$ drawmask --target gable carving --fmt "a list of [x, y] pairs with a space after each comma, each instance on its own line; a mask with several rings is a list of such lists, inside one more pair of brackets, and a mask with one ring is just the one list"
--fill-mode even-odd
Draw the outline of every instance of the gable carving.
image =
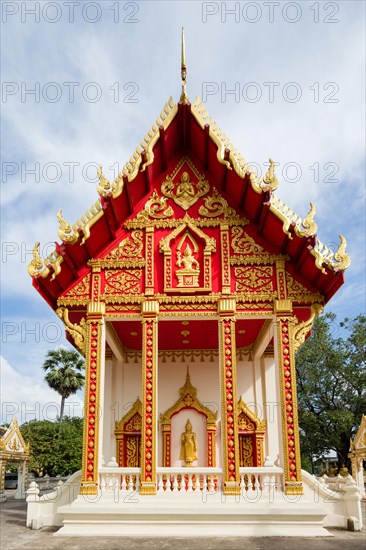
[[243, 267], [236, 267], [234, 270], [235, 274], [236, 288], [236, 292], [247, 293], [267, 292], [269, 293], [273, 292], [273, 266], [245, 266]]
[[[188, 157], [183, 157], [171, 175], [167, 176], [161, 187], [161, 191], [164, 196], [172, 199], [175, 203], [186, 211], [197, 202], [199, 198], [205, 195], [209, 192], [210, 187], [209, 183], [204, 176], [200, 174]], [[194, 177], [190, 175], [188, 171], [182, 169], [186, 163], [194, 175]], [[180, 175], [177, 174], [181, 171]]]
[[86, 298], [88, 299], [90, 295], [90, 273], [89, 273], [75, 286], [67, 292], [64, 296], [66, 298]]
[[224, 223], [230, 226], [236, 225], [244, 226], [250, 223], [247, 219], [237, 214], [234, 208], [230, 207], [226, 199], [219, 194], [216, 188], [213, 187], [211, 196], [206, 196], [210, 189], [209, 181], [199, 171], [188, 157], [182, 157], [172, 173], [164, 180], [159, 189], [154, 189], [150, 198], [145, 204], [143, 209], [132, 219], [126, 221], [124, 225], [125, 229], [143, 229], [148, 227], [165, 228], [175, 228], [179, 226], [182, 219], [181, 214], [173, 209], [174, 204], [180, 207], [186, 212], [197, 202], [201, 201], [198, 211], [199, 217], [191, 218], [197, 227], [217, 227]]
[[145, 261], [142, 255], [143, 247], [143, 232], [140, 230], [134, 230], [111, 251], [102, 258], [99, 262], [102, 267], [123, 267], [127, 268], [132, 267], [142, 267], [145, 265]]
[[242, 227], [232, 227], [231, 232], [231, 246], [234, 253], [230, 260], [231, 265], [273, 264], [278, 259], [284, 256], [277, 256], [269, 253], [263, 249], [260, 245], [256, 243], [254, 239], [247, 234]]
[[303, 285], [297, 281], [287, 272], [286, 273], [287, 296], [297, 302], [304, 303], [315, 303], [313, 302], [322, 303], [324, 298], [321, 294], [317, 293], [313, 293], [310, 291]]
[[141, 294], [141, 279], [142, 271], [138, 269], [125, 270], [120, 269], [116, 270], [105, 270], [105, 282], [104, 295], [116, 295], [137, 294]]
[[150, 199], [146, 202], [143, 210], [137, 215], [137, 219], [148, 221], [149, 218], [158, 219], [164, 219], [172, 217], [175, 214], [171, 206], [167, 206], [167, 198], [159, 196], [155, 189]]
[[77, 284], [66, 293], [58, 299], [58, 305], [84, 305], [89, 302], [90, 296], [90, 286], [91, 276], [89, 272], [88, 274], [81, 279]]

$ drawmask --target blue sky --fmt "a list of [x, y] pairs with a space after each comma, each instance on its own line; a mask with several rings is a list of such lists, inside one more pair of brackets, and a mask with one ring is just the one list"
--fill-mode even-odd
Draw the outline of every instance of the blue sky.
[[[2, 31], [2, 171], [1, 194], [2, 240], [2, 419], [8, 422], [13, 411], [22, 422], [37, 417], [54, 417], [56, 409], [46, 404], [59, 401], [58, 395], [47, 388], [40, 366], [48, 349], [66, 344], [59, 320], [33, 288], [27, 270], [34, 242], [41, 240], [41, 251], [47, 256], [57, 238], [57, 212], [60, 207], [69, 223], [74, 223], [96, 199], [96, 166], [102, 164], [108, 178], [123, 166], [159, 114], [170, 94], [176, 102], [180, 94], [180, 28], [185, 26], [188, 72], [188, 94], [192, 102], [198, 94], [205, 102], [209, 112], [246, 159], [263, 171], [269, 156], [279, 163], [277, 173], [280, 184], [277, 194], [297, 213], [304, 217], [312, 200], [317, 208], [318, 234], [323, 243], [336, 248], [340, 232], [346, 236], [352, 263], [346, 273], [346, 283], [327, 307], [341, 318], [365, 312], [365, 282], [364, 45], [364, 2], [115, 2], [93, 2], [1, 2]], [[80, 395], [70, 399], [74, 413], [81, 413]]]

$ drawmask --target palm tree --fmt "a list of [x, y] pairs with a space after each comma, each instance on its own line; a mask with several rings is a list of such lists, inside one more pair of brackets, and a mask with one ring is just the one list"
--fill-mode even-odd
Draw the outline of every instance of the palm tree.
[[49, 350], [47, 354], [46, 358], [42, 367], [47, 373], [44, 378], [50, 387], [61, 395], [61, 407], [59, 421], [63, 419], [65, 400], [71, 395], [83, 387], [84, 381], [84, 376], [82, 372], [84, 368], [84, 361], [80, 355], [75, 351], [69, 350], [64, 348], [60, 348], [55, 350]]

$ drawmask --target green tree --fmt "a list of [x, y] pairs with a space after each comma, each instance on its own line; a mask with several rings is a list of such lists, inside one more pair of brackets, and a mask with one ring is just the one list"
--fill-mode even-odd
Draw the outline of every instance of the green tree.
[[40, 421], [35, 419], [20, 426], [20, 430], [25, 440], [29, 441], [31, 458], [29, 466], [29, 469], [37, 475], [63, 476], [70, 475], [81, 468], [82, 446], [83, 419], [78, 417], [66, 417], [60, 422], [54, 422], [47, 420]]
[[82, 374], [84, 367], [84, 361], [80, 355], [75, 351], [69, 350], [64, 348], [60, 348], [56, 350], [49, 350], [42, 368], [46, 371], [45, 379], [50, 387], [56, 391], [61, 395], [61, 407], [59, 420], [62, 421], [64, 410], [65, 400], [71, 395], [83, 387], [84, 381], [84, 375]]
[[[296, 355], [296, 365], [301, 446], [303, 456], [309, 462], [313, 463], [313, 458], [333, 450], [337, 453], [340, 464], [349, 462], [347, 456], [349, 449], [350, 440], [358, 426], [362, 414], [366, 409], [366, 364], [365, 360], [366, 350], [366, 316], [360, 315], [351, 321], [347, 319], [338, 325], [334, 314], [328, 313], [317, 318], [314, 323], [312, 334]], [[345, 337], [340, 336], [340, 327], [344, 329]]]

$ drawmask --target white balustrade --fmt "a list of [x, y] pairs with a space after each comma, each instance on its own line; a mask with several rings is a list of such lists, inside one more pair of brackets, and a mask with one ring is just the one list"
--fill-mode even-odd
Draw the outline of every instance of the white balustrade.
[[157, 469], [157, 476], [158, 478], [157, 489], [160, 494], [164, 492], [167, 494], [179, 492], [180, 493], [197, 493], [201, 491], [208, 492], [215, 492], [221, 487], [222, 479], [222, 469], [218, 468], [182, 467], [162, 467]]
[[140, 480], [141, 468], [131, 468], [109, 467], [108, 466], [99, 468], [99, 483], [101, 492], [127, 491], [131, 492], [132, 491], [139, 490], [140, 484]]
[[339, 493], [344, 493], [346, 490], [346, 486], [350, 484], [353, 479], [350, 475], [344, 477], [340, 475], [329, 477], [325, 474], [321, 478], [317, 478], [330, 490]]
[[256, 495], [260, 495], [266, 493], [273, 494], [277, 492], [281, 492], [283, 489], [283, 469], [278, 467], [242, 467], [239, 469], [240, 475], [240, 487], [242, 495], [254, 499]]
[[[222, 468], [180, 467], [158, 467], [157, 472], [157, 493], [162, 494], [182, 494], [214, 493], [222, 490]], [[283, 485], [283, 469], [276, 467], [268, 467], [252, 468], [240, 468], [240, 484], [241, 494], [249, 499], [255, 499], [255, 495], [266, 493], [272, 494], [282, 491]], [[99, 480], [101, 492], [129, 491], [139, 491], [141, 468], [125, 468], [104, 466], [99, 469]]]

